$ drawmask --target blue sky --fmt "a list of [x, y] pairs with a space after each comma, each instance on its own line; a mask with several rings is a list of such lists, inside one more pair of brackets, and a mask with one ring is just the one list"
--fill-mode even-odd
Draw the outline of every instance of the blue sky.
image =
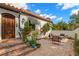
[[73, 4], [65, 3], [67, 4], [63, 3], [27, 3], [29, 4], [25, 4], [29, 7], [26, 9], [28, 9], [32, 12], [40, 15], [41, 16], [45, 17], [46, 19], [47, 17], [51, 18], [51, 22], [52, 20], [54, 23], [58, 23], [57, 22], [62, 20], [63, 21], [67, 23], [67, 21], [68, 23], [70, 19], [69, 18], [72, 14], [76, 14], [79, 9], [79, 4]]
[[21, 3], [19, 4], [12, 4], [15, 6], [19, 8], [22, 8], [27, 9], [34, 13], [46, 18], [50, 18], [53, 23], [56, 23], [60, 21], [63, 21], [67, 23], [70, 21], [70, 16], [74, 14], [76, 14], [77, 16], [79, 9], [79, 3]]

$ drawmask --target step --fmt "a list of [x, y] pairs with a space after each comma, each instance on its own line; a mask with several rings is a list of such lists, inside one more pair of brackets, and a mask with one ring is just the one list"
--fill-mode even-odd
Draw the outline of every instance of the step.
[[0, 40], [0, 43], [2, 43], [14, 41], [19, 41], [17, 40], [22, 41], [19, 39], [2, 39], [4, 40]]
[[10, 56], [16, 56], [17, 53], [19, 53], [25, 49], [28, 49], [30, 47], [26, 46], [21, 48], [20, 48], [12, 51], [7, 54]]
[[25, 48], [25, 49], [16, 54], [13, 54], [13, 56], [23, 56], [36, 50], [36, 49], [29, 47], [30, 48]]
[[6, 48], [4, 49], [12, 47], [17, 45], [24, 44], [23, 42], [19, 42], [15, 43], [0, 43], [0, 49]]
[[2, 49], [2, 52], [1, 50], [0, 55], [6, 55], [10, 54], [10, 52], [18, 50], [22, 50], [28, 46], [24, 44], [20, 44], [22, 45], [17, 45], [10, 48]]
[[8, 39], [4, 39], [6, 40], [0, 40], [0, 43], [3, 43], [8, 41]]

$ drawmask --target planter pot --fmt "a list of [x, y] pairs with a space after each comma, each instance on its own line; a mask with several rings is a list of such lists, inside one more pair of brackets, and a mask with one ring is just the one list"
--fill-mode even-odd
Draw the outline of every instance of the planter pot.
[[37, 48], [36, 44], [32, 44], [32, 48]]

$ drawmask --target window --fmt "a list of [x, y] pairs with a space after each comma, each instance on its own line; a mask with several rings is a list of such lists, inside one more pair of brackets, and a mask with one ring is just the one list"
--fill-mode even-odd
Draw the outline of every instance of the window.
[[24, 23], [25, 19], [23, 17], [22, 21], [22, 25]]
[[35, 24], [32, 24], [30, 20], [29, 19], [29, 24], [32, 28], [32, 30], [35, 30]]

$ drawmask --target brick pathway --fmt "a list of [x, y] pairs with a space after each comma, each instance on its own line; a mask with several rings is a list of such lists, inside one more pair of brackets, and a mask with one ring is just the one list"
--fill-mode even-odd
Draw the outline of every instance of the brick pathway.
[[48, 40], [43, 39], [38, 41], [40, 42], [38, 43], [41, 43], [41, 47], [35, 51], [34, 51], [31, 53], [27, 55], [36, 56], [73, 56], [74, 55], [72, 41], [70, 40], [66, 41], [68, 42], [63, 43], [59, 43], [59, 45], [57, 44], [55, 44]]
[[66, 41], [68, 42], [63, 43], [59, 43], [59, 45], [57, 44], [52, 43], [52, 41], [48, 40], [42, 39], [38, 41], [41, 45], [41, 47], [37, 49], [32, 49], [34, 48], [29, 47], [20, 40], [18, 40], [14, 39], [16, 40], [10, 39], [6, 40], [4, 40], [0, 41], [0, 55], [3, 56], [25, 56], [23, 55], [30, 56], [73, 56], [74, 55], [72, 41], [70, 40]]

